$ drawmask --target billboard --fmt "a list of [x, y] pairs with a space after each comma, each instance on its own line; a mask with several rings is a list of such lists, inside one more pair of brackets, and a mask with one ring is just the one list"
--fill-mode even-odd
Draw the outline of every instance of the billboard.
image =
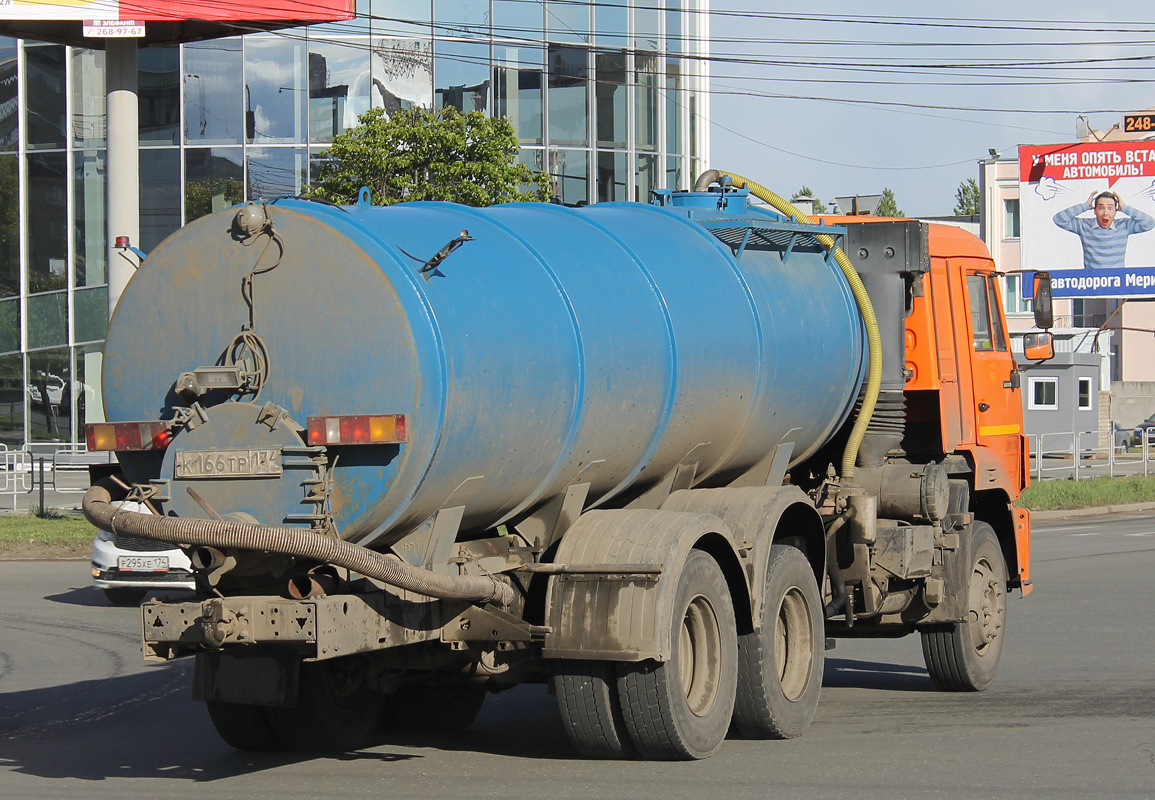
[[210, 22], [271, 21], [332, 21], [350, 19], [354, 13], [354, 0], [263, 0], [258, 4], [240, 4], [211, 0], [79, 0], [0, 0], [0, 20], [41, 21], [76, 20], [126, 20], [161, 21], [200, 20]]
[[1155, 141], [1133, 141], [1019, 146], [1021, 262], [1024, 269], [1051, 271], [1055, 297], [1132, 297], [1155, 296]]

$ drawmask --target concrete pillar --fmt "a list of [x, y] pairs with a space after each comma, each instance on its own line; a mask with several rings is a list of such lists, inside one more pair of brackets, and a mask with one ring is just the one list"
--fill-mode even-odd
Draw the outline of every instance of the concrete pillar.
[[138, 56], [137, 41], [132, 38], [111, 38], [106, 41], [107, 145], [107, 215], [109, 255], [108, 293], [109, 315], [113, 312], [124, 288], [134, 271], [138, 259], [129, 252], [115, 247], [117, 237], [128, 237], [132, 246], [140, 247], [140, 190], [138, 150]]

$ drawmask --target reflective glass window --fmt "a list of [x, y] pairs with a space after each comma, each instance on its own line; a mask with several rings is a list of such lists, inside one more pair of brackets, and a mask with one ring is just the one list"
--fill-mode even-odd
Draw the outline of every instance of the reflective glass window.
[[588, 80], [587, 51], [583, 48], [550, 45], [548, 53], [548, 87], [549, 135], [552, 144], [588, 144]]
[[25, 56], [26, 116], [26, 139], [28, 148], [64, 148], [66, 141], [65, 47], [58, 45], [26, 45], [24, 49]]
[[106, 175], [105, 170], [105, 152], [92, 150], [75, 152], [73, 156], [73, 194], [74, 286], [92, 286], [105, 284], [107, 280], [107, 240], [105, 206]]
[[0, 301], [0, 352], [12, 352], [21, 350], [20, 331], [20, 301], [18, 296]]
[[[0, 443], [7, 445], [9, 449], [20, 449], [24, 442], [24, 420], [25, 394], [23, 376], [23, 356], [18, 353], [0, 357]], [[0, 322], [5, 319], [0, 315]]]
[[249, 190], [248, 199], [269, 199], [300, 194], [307, 181], [306, 173], [307, 163], [305, 148], [251, 148], [247, 149]]
[[685, 52], [685, 45], [682, 39], [683, 21], [687, 12], [684, 8], [683, 0], [665, 0], [666, 11], [665, 16], [665, 40], [667, 52], [680, 54]]
[[74, 144], [78, 147], [104, 147], [106, 138], [106, 113], [105, 104], [106, 94], [104, 68], [106, 55], [103, 50], [73, 48], [71, 63], [72, 129]]
[[29, 435], [30, 441], [67, 441], [71, 439], [70, 413], [72, 386], [68, 347], [28, 354], [28, 384], [27, 388]]
[[244, 133], [242, 101], [237, 91], [237, 79], [242, 69], [242, 40], [238, 37], [187, 43], [184, 47], [184, 68], [183, 77], [185, 117], [184, 130], [185, 142], [193, 144], [240, 144]]
[[595, 52], [595, 96], [597, 144], [602, 147], [627, 147], [627, 100], [626, 69], [627, 57], [624, 51]]
[[309, 141], [314, 142], [331, 142], [334, 137], [357, 125], [359, 116], [369, 109], [374, 90], [370, 72], [369, 39], [357, 39], [322, 41], [310, 40], [308, 53], [309, 115]]
[[0, 298], [18, 295], [20, 291], [20, 249], [21, 235], [19, 201], [19, 157], [15, 154], [2, 154], [0, 158]]
[[665, 90], [666, 113], [666, 147], [668, 152], [672, 154], [681, 154], [683, 150], [682, 136], [683, 128], [682, 122], [684, 113], [685, 95], [681, 88], [682, 82], [680, 61], [675, 59], [667, 59]]
[[83, 425], [90, 422], [104, 422], [101, 375], [103, 352], [101, 343], [76, 348], [76, 379], [79, 384], [78, 400], [83, 396], [84, 402], [78, 404], [78, 431], [83, 438]]
[[142, 144], [179, 144], [179, 84], [179, 50], [177, 46], [160, 46], [140, 49], [138, 56], [138, 99], [140, 140]]
[[435, 76], [436, 85], [435, 94], [437, 108], [452, 106], [464, 112], [479, 111], [487, 113], [490, 107], [490, 56], [488, 43], [449, 41], [436, 41]]
[[388, 114], [415, 106], [433, 108], [433, 67], [431, 43], [423, 40], [375, 39], [372, 46], [371, 63], [371, 104], [375, 107], [383, 107]]
[[104, 339], [107, 330], [108, 312], [108, 294], [107, 285], [74, 291], [74, 339], [78, 342], [96, 341]]
[[279, 36], [248, 36], [245, 45], [245, 109], [246, 141], [251, 144], [288, 143], [304, 143], [307, 100], [305, 41]]
[[688, 107], [690, 142], [689, 143], [689, 154], [697, 158], [703, 154], [700, 151], [701, 133], [704, 122], [698, 112], [698, 95], [691, 91], [688, 95]]
[[27, 248], [28, 292], [33, 293], [64, 289], [67, 284], [67, 244], [69, 235], [67, 205], [67, 191], [68, 177], [66, 153], [35, 153], [28, 156], [27, 196], [29, 213], [26, 226], [28, 238]]
[[30, 296], [27, 299], [27, 310], [28, 320], [27, 331], [29, 348], [35, 348], [66, 345], [68, 340], [67, 311], [67, 292], [60, 291]]
[[684, 179], [683, 171], [684, 167], [684, 160], [679, 157], [668, 157], [666, 160], [666, 169], [665, 184], [663, 188], [674, 190], [681, 189], [689, 189], [690, 185], [689, 181]]
[[640, 50], [656, 50], [660, 48], [660, 28], [662, 0], [635, 0], [634, 19], [634, 30], [633, 47]]
[[543, 36], [544, 3], [527, 3], [523, 0], [493, 0], [492, 8], [493, 22], [493, 36], [498, 39], [505, 38], [527, 41], [543, 41]]
[[484, 0], [434, 0], [433, 9], [435, 34], [449, 36], [474, 36], [487, 37], [489, 33], [489, 18], [490, 14], [489, 3]]
[[139, 158], [140, 188], [140, 219], [141, 249], [148, 253], [181, 225], [180, 166], [180, 153], [178, 149], [142, 149]]
[[636, 200], [641, 203], [650, 203], [653, 199], [651, 191], [661, 188], [661, 177], [658, 173], [659, 159], [654, 155], [638, 155], [636, 169]]
[[418, 36], [431, 36], [432, 0], [373, 0], [372, 9], [372, 31], [375, 36], [397, 37]]
[[549, 171], [552, 187], [552, 193], [561, 203], [572, 206], [577, 205], [584, 205], [588, 202], [589, 170], [589, 156], [586, 150], [550, 150], [549, 155]]
[[543, 86], [542, 51], [536, 48], [509, 48], [498, 46], [495, 50], [494, 86], [495, 106], [494, 115], [506, 117], [511, 121], [521, 144], [541, 144], [543, 133], [542, 98]]
[[[544, 153], [541, 149], [525, 148], [521, 148], [517, 155], [517, 161], [522, 164], [528, 166], [533, 170], [540, 172], [546, 171], [544, 159]], [[520, 190], [524, 192], [537, 188], [527, 185], [523, 185]], [[555, 195], [551, 185], [550, 193], [551, 197]]]
[[629, 21], [628, 0], [602, 0], [594, 5], [596, 45], [603, 48], [626, 48], [628, 44], [628, 31]]
[[631, 177], [627, 171], [626, 154], [622, 152], [602, 152], [597, 153], [597, 202], [618, 201], [626, 201], [630, 199], [628, 179]]
[[555, 42], [589, 43], [591, 28], [590, 20], [591, 6], [585, 3], [575, 3], [570, 0], [550, 1], [545, 3], [546, 30], [548, 41]]
[[18, 53], [15, 39], [0, 36], [0, 150], [15, 150], [18, 146], [18, 129], [19, 109], [18, 86]]
[[185, 223], [243, 201], [244, 189], [243, 152], [241, 148], [186, 148], [185, 153]]
[[636, 145], [640, 150], [656, 150], [658, 145], [658, 87], [660, 59], [657, 54], [637, 52], [635, 56], [635, 117]]

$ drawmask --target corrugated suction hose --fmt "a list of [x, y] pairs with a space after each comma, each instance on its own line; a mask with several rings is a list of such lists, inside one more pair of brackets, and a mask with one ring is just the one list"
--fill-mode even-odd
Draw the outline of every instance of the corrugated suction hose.
[[[859, 415], [854, 424], [842, 458], [841, 475], [848, 483], [854, 479], [858, 453], [877, 404], [881, 388], [882, 366], [882, 346], [876, 315], [860, 276], [844, 252], [830, 235], [818, 234], [815, 239], [828, 251], [833, 251], [836, 262], [846, 278], [863, 320], [868, 340], [868, 373], [866, 389]], [[712, 182], [720, 182], [721, 177], [729, 177], [736, 187], [747, 189], [780, 212], [804, 224], [814, 224], [812, 219], [788, 201], [767, 188], [736, 173], [712, 169], [701, 173], [694, 185], [694, 191], [705, 191]]]
[[335, 565], [378, 580], [397, 588], [440, 599], [497, 603], [507, 607], [514, 599], [513, 588], [493, 577], [444, 575], [410, 565], [400, 560], [357, 545], [310, 531], [269, 525], [261, 525], [219, 520], [159, 516], [120, 509], [112, 505], [112, 496], [105, 486], [95, 485], [86, 492], [82, 506], [86, 518], [97, 527], [118, 535], [135, 536], [174, 544], [273, 552]]

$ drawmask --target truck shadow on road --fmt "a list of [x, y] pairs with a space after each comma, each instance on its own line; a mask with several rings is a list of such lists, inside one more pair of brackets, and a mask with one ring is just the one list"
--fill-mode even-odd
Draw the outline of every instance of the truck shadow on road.
[[[176, 665], [113, 678], [0, 694], [0, 770], [34, 777], [99, 781], [121, 778], [157, 778], [210, 782], [316, 760], [402, 762], [441, 752], [467, 752], [533, 759], [578, 760], [564, 733], [556, 702], [544, 685], [524, 685], [490, 698], [472, 727], [460, 733], [380, 732], [364, 750], [344, 754], [284, 753], [244, 753], [233, 750], [216, 735], [203, 705], [189, 700], [190, 665]], [[846, 659], [827, 659], [824, 687], [920, 692], [935, 691], [924, 669], [909, 666]]]
[[831, 688], [855, 688], [918, 692], [937, 692], [925, 668], [918, 666], [848, 659], [826, 658], [823, 686]]

